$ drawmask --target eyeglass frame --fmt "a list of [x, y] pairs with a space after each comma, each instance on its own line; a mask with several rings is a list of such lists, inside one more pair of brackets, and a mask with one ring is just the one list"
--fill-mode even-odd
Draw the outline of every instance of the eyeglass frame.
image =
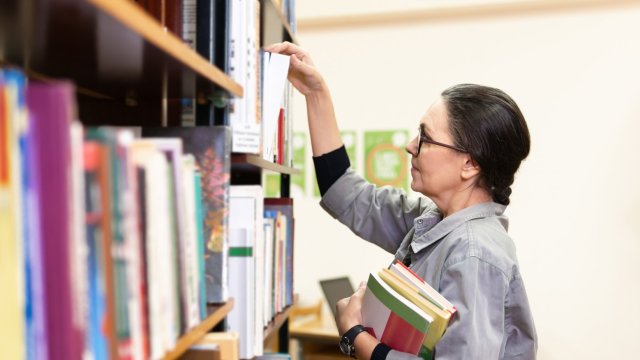
[[436, 145], [448, 148], [461, 153], [467, 153], [468, 151], [464, 149], [451, 145], [439, 142], [428, 138], [424, 130], [424, 124], [420, 124], [418, 131], [419, 131], [418, 138], [418, 145], [416, 153], [416, 157], [420, 154], [421, 146], [425, 143]]

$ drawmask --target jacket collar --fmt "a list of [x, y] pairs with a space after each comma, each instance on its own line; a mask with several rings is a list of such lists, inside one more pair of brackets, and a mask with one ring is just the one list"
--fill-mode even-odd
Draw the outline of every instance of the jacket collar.
[[[492, 202], [487, 202], [474, 205], [459, 211], [443, 219], [440, 211], [429, 211], [414, 220], [415, 232], [415, 236], [411, 244], [413, 252], [416, 253], [443, 238], [456, 228], [470, 220], [495, 216], [502, 216], [507, 206]], [[509, 224], [506, 218], [499, 219], [506, 230]]]

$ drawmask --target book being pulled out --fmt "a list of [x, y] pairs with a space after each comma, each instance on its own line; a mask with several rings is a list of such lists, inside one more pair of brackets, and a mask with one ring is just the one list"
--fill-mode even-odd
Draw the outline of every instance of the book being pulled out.
[[417, 275], [400, 262], [396, 261], [387, 269], [383, 269], [376, 273], [371, 273], [368, 280], [362, 307], [363, 324], [369, 333], [388, 346], [395, 350], [415, 354], [425, 359], [431, 359], [435, 346], [443, 335], [456, 308], [440, 294]]

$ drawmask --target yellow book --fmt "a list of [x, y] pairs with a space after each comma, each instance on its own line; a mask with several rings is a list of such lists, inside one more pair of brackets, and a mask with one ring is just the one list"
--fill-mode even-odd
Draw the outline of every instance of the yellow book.
[[396, 261], [388, 268], [406, 282], [419, 289], [420, 293], [441, 309], [448, 311], [453, 315], [457, 310], [453, 304], [452, 304], [438, 292], [416, 274], [401, 262]]
[[[23, 295], [22, 276], [23, 272], [22, 241], [20, 226], [21, 207], [19, 202], [20, 186], [19, 170], [18, 127], [20, 113], [17, 105], [18, 86], [7, 78], [5, 84], [0, 86], [0, 284], [2, 284], [2, 296], [0, 296], [0, 359], [20, 359], [25, 356], [24, 343], [24, 323], [25, 319]], [[8, 74], [0, 72], [0, 76]]]
[[433, 318], [433, 321], [430, 326], [423, 343], [428, 349], [433, 350], [436, 344], [440, 339], [444, 333], [448, 325], [451, 313], [445, 310], [441, 309], [421, 295], [419, 289], [413, 285], [406, 282], [397, 275], [388, 269], [382, 269], [378, 274], [389, 286], [409, 300]]

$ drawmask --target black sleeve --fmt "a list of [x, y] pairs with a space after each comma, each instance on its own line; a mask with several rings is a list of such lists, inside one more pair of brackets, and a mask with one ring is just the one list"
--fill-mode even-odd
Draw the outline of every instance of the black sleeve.
[[339, 148], [330, 152], [317, 157], [313, 157], [313, 159], [319, 190], [323, 196], [329, 188], [334, 184], [336, 180], [342, 176], [350, 166], [350, 161], [344, 145]]
[[388, 354], [392, 349], [388, 346], [382, 343], [379, 343], [374, 349], [371, 356], [371, 360], [385, 360]]

